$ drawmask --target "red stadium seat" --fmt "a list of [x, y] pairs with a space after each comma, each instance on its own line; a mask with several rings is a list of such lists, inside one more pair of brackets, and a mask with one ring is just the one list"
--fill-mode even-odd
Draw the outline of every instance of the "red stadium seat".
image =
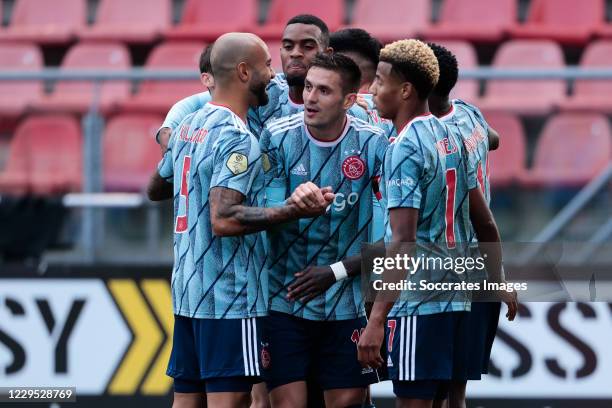
[[166, 81], [142, 81], [139, 92], [123, 105], [124, 109], [130, 111], [165, 113], [176, 102], [183, 98], [203, 91], [203, 85], [197, 78], [199, 59], [205, 44], [188, 42], [184, 43], [162, 43], [152, 51], [146, 63], [146, 68], [156, 70], [171, 69], [194, 70], [194, 80]]
[[514, 38], [531, 39], [546, 39], [569, 45], [581, 45], [587, 42], [594, 33], [595, 29], [601, 26], [605, 19], [605, 0], [532, 0], [529, 15], [526, 23], [511, 30], [511, 34]]
[[[443, 41], [438, 43], [446, 48], [456, 56], [460, 72], [465, 69], [473, 69], [478, 67], [478, 62], [476, 52], [474, 48], [470, 43], [459, 41]], [[459, 81], [451, 92], [451, 98], [458, 98], [470, 102], [477, 102], [479, 91], [479, 84], [477, 80], [469, 79], [459, 80]]]
[[28, 193], [40, 195], [60, 194], [81, 189], [81, 139], [79, 125], [75, 118], [59, 115], [54, 116], [39, 116], [27, 118], [18, 128], [13, 138], [7, 166], [4, 172], [0, 174], [0, 191], [13, 194], [21, 194]]
[[[129, 51], [122, 44], [100, 43], [79, 43], [70, 49], [66, 55], [62, 64], [62, 69], [68, 70], [73, 69], [86, 69], [110, 71], [130, 70], [131, 66]], [[79, 113], [86, 112], [93, 103], [95, 84], [90, 81], [61, 81], [56, 84], [54, 92], [33, 105], [32, 108], [38, 111], [67, 111]], [[111, 81], [101, 85], [101, 93], [98, 103], [99, 109], [103, 112], [111, 111], [128, 98], [130, 93], [130, 81]]]
[[55, 0], [51, 1], [29, 0], [15, 0], [10, 26], [0, 32], [0, 41], [27, 41], [42, 44], [64, 44], [74, 39], [78, 30], [84, 27], [86, 23], [86, 0]]
[[[22, 114], [26, 107], [31, 103], [40, 99], [43, 94], [43, 84], [39, 81], [0, 81], [0, 116], [3, 117], [15, 118]], [[28, 71], [37, 71], [43, 68], [43, 57], [38, 47], [33, 44], [0, 44], [0, 70]]]
[[489, 175], [492, 188], [502, 188], [507, 187], [516, 182], [520, 181], [525, 170], [526, 152], [526, 142], [524, 132], [521, 124], [518, 118], [514, 115], [502, 112], [485, 112], [484, 115], [489, 125], [500, 134], [500, 145], [498, 149], [490, 153]]
[[[550, 111], [553, 106], [566, 98], [566, 83], [562, 80], [490, 80], [487, 84], [486, 95], [480, 101], [480, 105], [483, 109], [494, 110], [506, 110], [525, 115], [542, 115]], [[550, 41], [538, 40], [519, 40], [506, 43], [501, 46], [494, 59], [493, 64], [494, 68], [541, 68], [560, 69], [565, 67], [563, 56], [560, 46]]]
[[171, 0], [149, 0], [145, 3], [120, 0], [101, 0], [99, 5], [95, 24], [82, 30], [79, 35], [82, 40], [120, 41], [128, 43], [149, 43], [160, 37], [163, 32], [171, 24]]
[[327, 25], [330, 31], [334, 31], [341, 26], [344, 21], [345, 13], [344, 4], [344, 0], [293, 0], [289, 1], [283, 0], [272, 0], [266, 24], [256, 30], [256, 34], [265, 39], [280, 39], [287, 22], [293, 17], [300, 14], [312, 14], [322, 19]]
[[378, 1], [362, 0], [358, 0], [356, 4], [352, 24], [353, 26], [364, 29], [384, 43], [399, 39], [406, 38], [415, 37], [418, 32], [427, 28], [431, 19], [431, 5], [429, 0], [413, 0], [409, 3], [403, 0], [384, 0]]
[[503, 39], [508, 29], [515, 25], [517, 20], [517, 0], [445, 0], [442, 5], [439, 22], [421, 34], [426, 38], [433, 40], [465, 40], [477, 42], [498, 42]]
[[106, 125], [103, 142], [103, 162], [104, 187], [106, 191], [124, 191], [137, 192], [143, 190], [161, 157], [159, 147], [154, 140], [154, 136], [163, 120], [163, 116], [151, 115], [124, 114], [114, 118]]
[[184, 7], [183, 16], [180, 24], [166, 32], [166, 38], [172, 40], [183, 40], [212, 42], [223, 33], [233, 31], [240, 31], [249, 32], [254, 30], [257, 24], [258, 16], [258, 0], [226, 0], [220, 3], [213, 0], [187, 0]]
[[[576, 80], [574, 87], [574, 95], [566, 102], [559, 105], [563, 110], [586, 111], [597, 111], [612, 114], [612, 80]], [[612, 41], [601, 41], [590, 44], [584, 52], [580, 66], [586, 68], [608, 68], [612, 66]]]
[[537, 187], [549, 185], [568, 187], [574, 187], [586, 184], [609, 164], [612, 152], [612, 135], [607, 118], [603, 115], [591, 113], [564, 113], [551, 118], [547, 123], [538, 141], [535, 153], [533, 168], [524, 175], [523, 184], [529, 187]]

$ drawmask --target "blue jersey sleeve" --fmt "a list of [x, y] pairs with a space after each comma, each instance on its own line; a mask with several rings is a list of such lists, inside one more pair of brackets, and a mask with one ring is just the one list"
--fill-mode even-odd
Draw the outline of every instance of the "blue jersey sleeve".
[[176, 128], [183, 119], [188, 115], [200, 109], [212, 99], [209, 91], [205, 91], [185, 98], [175, 103], [167, 114], [165, 119], [161, 127], [162, 128], [166, 127], [172, 129]]
[[158, 165], [158, 171], [159, 175], [169, 183], [173, 183], [173, 159], [170, 147], [165, 153]]
[[261, 166], [260, 160], [261, 154], [259, 146], [251, 134], [240, 131], [236, 129], [228, 128], [221, 137], [218, 145], [214, 153], [213, 172], [210, 188], [217, 187], [223, 187], [235, 190], [247, 196], [251, 188], [254, 179], [257, 175], [258, 166]]
[[421, 187], [419, 182], [423, 175], [425, 167], [425, 154], [414, 129], [409, 129], [407, 134], [396, 141], [398, 145], [391, 149], [385, 160], [385, 168], [389, 173], [385, 177], [387, 196], [387, 205], [389, 209], [401, 207], [414, 208], [420, 208], [421, 204], [422, 194]]

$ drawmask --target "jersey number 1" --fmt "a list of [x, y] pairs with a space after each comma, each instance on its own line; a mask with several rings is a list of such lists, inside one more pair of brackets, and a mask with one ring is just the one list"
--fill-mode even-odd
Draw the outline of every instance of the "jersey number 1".
[[455, 239], [454, 223], [455, 213], [456, 178], [456, 168], [449, 168], [446, 172], [446, 204], [445, 221], [446, 235], [447, 247], [450, 249], [455, 248], [456, 244]]
[[188, 176], [191, 163], [191, 156], [184, 156], [182, 169], [181, 176], [180, 197], [184, 197], [185, 201], [185, 215], [178, 215], [176, 219], [175, 233], [184, 233], [188, 228], [188, 209], [189, 205], [188, 196]]

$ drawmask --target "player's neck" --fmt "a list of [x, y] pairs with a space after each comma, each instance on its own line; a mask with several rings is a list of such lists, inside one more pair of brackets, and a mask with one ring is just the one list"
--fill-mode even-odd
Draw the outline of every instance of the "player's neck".
[[396, 116], [393, 121], [395, 128], [399, 134], [410, 121], [419, 116], [425, 115], [429, 113], [429, 109], [427, 101], [417, 101], [415, 104], [404, 107], [399, 110]]
[[431, 95], [428, 100], [429, 108], [432, 114], [433, 114], [437, 117], [441, 117], [448, 113], [451, 110], [452, 106], [449, 96], [447, 95], [443, 97], [435, 95]]
[[238, 92], [229, 89], [225, 90], [217, 88], [216, 87], [214, 95], [212, 95], [212, 103], [218, 105], [223, 106], [231, 110], [235, 114], [242, 119], [244, 123], [247, 123], [247, 113], [249, 106], [246, 94], [243, 96]]
[[290, 86], [289, 89], [289, 97], [292, 102], [296, 104], [302, 104], [304, 103], [303, 98], [303, 93], [304, 87], [302, 86]]
[[306, 125], [309, 133], [316, 139], [322, 141], [335, 141], [341, 136], [345, 129], [347, 120], [348, 120], [346, 114], [329, 124], [329, 126], [321, 127], [314, 127]]

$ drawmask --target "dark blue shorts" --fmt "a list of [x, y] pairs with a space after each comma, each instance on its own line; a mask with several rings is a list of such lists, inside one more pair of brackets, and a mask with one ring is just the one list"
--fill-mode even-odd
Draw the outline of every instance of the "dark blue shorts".
[[256, 318], [240, 319], [199, 319], [180, 316], [175, 316], [173, 346], [167, 370], [167, 374], [175, 379], [175, 392], [250, 392], [252, 384], [261, 382], [259, 335], [259, 326], [260, 320]]
[[387, 363], [389, 379], [399, 382], [411, 382], [425, 380], [450, 381], [455, 369], [462, 370], [465, 363], [465, 354], [461, 347], [464, 343], [459, 337], [464, 333], [460, 330], [463, 322], [467, 317], [468, 312], [449, 312], [427, 315], [423, 315], [408, 317], [400, 317], [387, 320], [386, 335], [386, 342], [388, 350]]
[[269, 390], [292, 382], [303, 381], [314, 377], [323, 390], [346, 388], [364, 388], [370, 384], [378, 382], [376, 370], [362, 368], [357, 359], [357, 345], [361, 331], [367, 323], [365, 317], [356, 319], [333, 321], [313, 321], [277, 312], [270, 312], [269, 316], [263, 318], [264, 325], [262, 359], [263, 375]]
[[455, 369], [453, 379], [461, 381], [474, 380], [481, 380], [481, 374], [487, 374], [492, 346], [496, 335], [501, 307], [501, 303], [497, 302], [474, 302], [469, 313], [462, 326], [463, 333], [462, 338], [464, 343], [461, 347], [466, 351], [466, 363], [461, 370]]

